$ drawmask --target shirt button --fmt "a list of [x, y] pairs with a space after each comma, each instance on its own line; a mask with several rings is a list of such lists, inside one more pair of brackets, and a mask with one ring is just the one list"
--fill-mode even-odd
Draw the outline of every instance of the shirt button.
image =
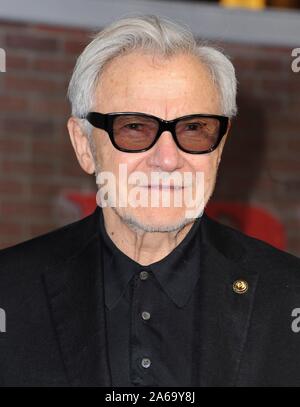
[[143, 358], [141, 362], [142, 367], [146, 369], [150, 367], [151, 363], [151, 360], [148, 358]]
[[148, 278], [149, 274], [147, 271], [144, 271], [140, 272], [140, 279], [142, 280], [146, 280]]
[[144, 311], [143, 313], [142, 311], [142, 319], [145, 320], [149, 320], [151, 316], [149, 312]]

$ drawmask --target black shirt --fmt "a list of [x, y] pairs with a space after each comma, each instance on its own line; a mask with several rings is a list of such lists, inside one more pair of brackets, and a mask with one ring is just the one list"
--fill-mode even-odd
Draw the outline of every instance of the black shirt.
[[171, 253], [161, 260], [146, 266], [142, 266], [121, 252], [106, 233], [102, 211], [100, 212], [101, 235], [104, 243], [102, 256], [103, 262], [108, 347], [109, 351], [109, 361], [112, 378], [112, 385], [121, 387], [142, 386], [192, 386], [192, 359], [195, 346], [193, 334], [196, 312], [194, 298], [195, 287], [200, 273], [200, 217], [196, 220], [188, 233], [182, 241]]

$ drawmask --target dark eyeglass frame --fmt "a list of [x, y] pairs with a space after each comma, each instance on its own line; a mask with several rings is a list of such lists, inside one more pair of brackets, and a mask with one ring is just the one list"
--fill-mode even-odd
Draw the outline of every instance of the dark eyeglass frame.
[[[155, 116], [139, 112], [121, 112], [107, 113], [105, 114], [97, 112], [90, 112], [85, 116], [81, 117], [81, 119], [86, 119], [89, 123], [95, 127], [106, 131], [114, 147], [120, 151], [124, 152], [133, 153], [143, 152], [147, 151], [153, 147], [163, 132], [168, 131], [172, 134], [173, 139], [177, 147], [184, 152], [192, 154], [204, 154], [212, 152], [217, 148], [228, 129], [229, 117], [220, 115], [204, 114], [193, 114], [184, 116], [171, 120], [165, 120]], [[113, 123], [116, 118], [123, 115], [128, 115], [144, 117], [153, 119], [157, 121], [158, 125], [157, 133], [151, 145], [146, 148], [135, 150], [122, 148], [116, 144], [113, 132]], [[217, 140], [215, 144], [207, 150], [201, 151], [187, 150], [179, 144], [176, 134], [176, 124], [183, 119], [196, 118], [194, 117], [212, 118], [217, 119], [220, 123], [220, 128]]]

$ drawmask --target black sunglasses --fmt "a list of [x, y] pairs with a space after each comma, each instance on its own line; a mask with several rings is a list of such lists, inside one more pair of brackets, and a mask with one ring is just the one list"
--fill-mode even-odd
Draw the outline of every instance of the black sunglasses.
[[194, 154], [203, 154], [211, 152], [217, 148], [222, 138], [226, 133], [228, 128], [229, 118], [224, 116], [205, 114], [194, 114], [181, 117], [171, 120], [164, 120], [155, 116], [136, 112], [121, 112], [104, 114], [96, 112], [91, 112], [81, 118], [86, 120], [95, 127], [106, 131], [107, 132], [114, 147], [120, 151], [133, 153], [146, 151], [153, 147], [163, 132], [168, 131], [172, 134], [174, 141], [179, 149], [187, 153]]

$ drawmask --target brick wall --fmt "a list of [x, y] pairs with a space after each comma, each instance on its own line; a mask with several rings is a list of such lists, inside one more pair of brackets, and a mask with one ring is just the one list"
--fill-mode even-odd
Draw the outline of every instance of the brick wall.
[[[66, 95], [67, 86], [76, 57], [89, 40], [89, 33], [84, 30], [0, 21], [0, 47], [6, 49], [7, 61], [7, 73], [0, 73], [0, 249], [48, 231], [79, 218], [80, 214], [74, 206], [68, 204], [62, 197], [65, 190], [95, 191], [94, 178], [84, 174], [78, 165], [67, 134], [66, 123], [69, 111]], [[252, 204], [265, 209], [278, 218], [285, 226], [287, 235], [287, 251], [300, 255], [300, 170], [300, 75], [291, 71], [291, 49], [233, 44], [222, 44], [223, 49], [231, 56], [237, 69], [239, 84], [239, 114], [224, 152], [215, 196], [216, 200], [238, 201]]]
[[215, 195], [215, 199], [247, 202], [267, 210], [281, 221], [285, 228], [287, 241], [287, 251], [300, 256], [300, 99], [300, 73], [296, 74], [291, 69], [291, 48], [268, 47], [231, 44], [227, 44], [224, 48], [230, 55], [237, 70], [237, 75], [239, 83], [238, 102], [239, 112], [234, 124], [232, 133], [224, 152], [220, 174]]

